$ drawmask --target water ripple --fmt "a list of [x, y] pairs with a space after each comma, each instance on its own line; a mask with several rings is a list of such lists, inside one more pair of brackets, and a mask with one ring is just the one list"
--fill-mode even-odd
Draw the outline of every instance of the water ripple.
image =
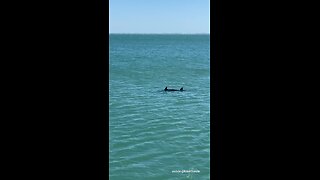
[[[170, 36], [147, 36], [128, 36], [111, 37], [109, 96], [109, 140], [110, 144], [109, 155], [110, 179], [121, 180], [130, 179], [170, 179], [209, 179], [210, 141], [210, 86], [209, 55], [208, 36]], [[198, 174], [173, 174], [172, 170], [182, 170], [197, 169], [202, 172]], [[178, 89], [183, 86], [186, 91], [180, 92], [163, 92], [165, 86]], [[154, 37], [159, 38], [155, 42]]]

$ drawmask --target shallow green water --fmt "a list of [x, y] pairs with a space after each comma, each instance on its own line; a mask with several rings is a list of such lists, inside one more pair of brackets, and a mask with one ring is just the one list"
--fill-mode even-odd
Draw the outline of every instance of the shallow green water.
[[[111, 180], [154, 179], [158, 180], [189, 179], [209, 179], [210, 161], [210, 85], [210, 74], [209, 35], [121, 35], [111, 34], [109, 38], [110, 49], [109, 76], [109, 147], [109, 174]], [[162, 91], [165, 87], [179, 89], [183, 87], [185, 91], [167, 92]], [[172, 172], [176, 170], [195, 170], [193, 172]]]

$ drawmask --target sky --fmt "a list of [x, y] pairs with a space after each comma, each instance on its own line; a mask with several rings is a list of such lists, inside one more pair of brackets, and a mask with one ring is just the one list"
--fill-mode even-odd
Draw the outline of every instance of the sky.
[[109, 0], [109, 33], [168, 33], [191, 34], [203, 33], [210, 34], [210, 0]]

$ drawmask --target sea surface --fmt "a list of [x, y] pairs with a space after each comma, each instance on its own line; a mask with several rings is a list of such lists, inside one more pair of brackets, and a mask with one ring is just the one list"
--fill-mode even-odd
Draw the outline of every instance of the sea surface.
[[[109, 143], [109, 176], [111, 180], [149, 180], [210, 179], [210, 68], [210, 35], [171, 35], [160, 34], [156, 35], [146, 34], [109, 34], [109, 41]], [[177, 89], [182, 88], [186, 91], [163, 92], [165, 87]]]

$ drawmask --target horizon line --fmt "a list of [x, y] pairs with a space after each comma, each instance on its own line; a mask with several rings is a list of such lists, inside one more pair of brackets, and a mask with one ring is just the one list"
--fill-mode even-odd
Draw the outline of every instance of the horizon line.
[[210, 35], [210, 33], [110, 33], [109, 31], [109, 34], [147, 34], [145, 35], [150, 34], [150, 35], [159, 34], [167, 34], [180, 35], [178, 34], [185, 35], [198, 35], [196, 34], [203, 35]]

